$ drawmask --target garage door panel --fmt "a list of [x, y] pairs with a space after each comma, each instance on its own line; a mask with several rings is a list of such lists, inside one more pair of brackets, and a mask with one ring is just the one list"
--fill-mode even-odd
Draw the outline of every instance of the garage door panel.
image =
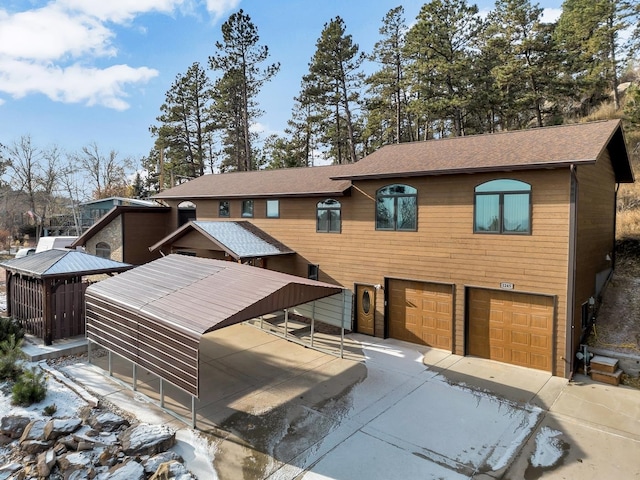
[[479, 289], [468, 289], [468, 354], [547, 371], [552, 370], [553, 321], [555, 310], [553, 297], [515, 292]]
[[452, 345], [452, 299], [452, 286], [393, 279], [389, 282], [389, 335], [393, 338], [450, 350]]

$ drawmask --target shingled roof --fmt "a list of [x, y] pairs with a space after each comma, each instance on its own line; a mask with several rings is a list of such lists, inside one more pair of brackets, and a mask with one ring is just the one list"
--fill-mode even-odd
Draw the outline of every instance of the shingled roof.
[[595, 163], [605, 149], [609, 149], [618, 182], [625, 183], [634, 181], [619, 119], [497, 133], [388, 145], [367, 156], [342, 174], [338, 174], [333, 178], [344, 180], [466, 173], [489, 171], [568, 167], [574, 165]]
[[164, 191], [152, 197], [157, 199], [218, 198], [240, 198], [250, 196], [254, 198], [275, 197], [320, 196], [343, 196], [352, 184], [347, 180], [334, 180], [330, 177], [340, 174], [345, 174], [355, 165], [338, 165], [336, 166], [322, 166], [307, 168], [297, 168], [266, 170], [205, 175], [173, 188]]
[[381, 148], [354, 164], [345, 165], [238, 172], [203, 176], [155, 195], [156, 199], [249, 198], [320, 196], [335, 197], [347, 194], [353, 180], [401, 177], [547, 168], [564, 168], [573, 165], [593, 164], [606, 149], [610, 152], [617, 183], [632, 183], [634, 179], [619, 119], [469, 136], [389, 145]]

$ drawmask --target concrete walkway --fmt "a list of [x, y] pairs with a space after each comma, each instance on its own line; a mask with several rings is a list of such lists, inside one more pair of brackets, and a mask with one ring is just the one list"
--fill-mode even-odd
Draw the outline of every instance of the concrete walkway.
[[[350, 479], [473, 478], [533, 479], [537, 478], [626, 479], [640, 478], [637, 454], [640, 449], [640, 390], [593, 383], [588, 377], [578, 377], [571, 382], [536, 371], [394, 341], [353, 334], [347, 337], [344, 360], [295, 344], [246, 325], [237, 325], [206, 336], [201, 345], [201, 395], [196, 403], [198, 427], [211, 443], [213, 469], [205, 478], [236, 479]], [[106, 355], [93, 358], [94, 366], [79, 362], [60, 369], [92, 392], [148, 422], [168, 424], [185, 432], [185, 425], [147, 399], [158, 399], [158, 380], [148, 372], [138, 370], [138, 392], [131, 392], [131, 364], [112, 358], [113, 380], [101, 375], [108, 366]], [[165, 406], [189, 418], [190, 398], [175, 388], [165, 387]]]

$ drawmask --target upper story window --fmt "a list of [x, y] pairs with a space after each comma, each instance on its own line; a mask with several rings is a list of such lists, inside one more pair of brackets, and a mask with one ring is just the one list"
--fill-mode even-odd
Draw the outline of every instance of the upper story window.
[[96, 256], [101, 258], [110, 259], [111, 255], [111, 249], [110, 245], [104, 242], [98, 242], [96, 245]]
[[266, 203], [266, 217], [269, 218], [279, 218], [279, 200], [267, 200]]
[[486, 182], [477, 186], [475, 192], [474, 233], [519, 234], [531, 234], [531, 186], [524, 182], [508, 179], [500, 179]]
[[336, 200], [332, 199], [328, 199], [317, 203], [317, 225], [316, 232], [335, 233], [341, 233], [341, 204]]
[[178, 227], [182, 226], [192, 220], [196, 220], [196, 206], [193, 202], [187, 201], [183, 201], [178, 206]]
[[378, 190], [376, 197], [376, 230], [382, 230], [417, 231], [417, 190], [413, 187], [401, 184], [395, 184], [386, 186]]
[[254, 204], [253, 200], [243, 200], [242, 203], [242, 207], [241, 216], [247, 218], [253, 217], [254, 215]]
[[220, 201], [219, 204], [219, 214], [218, 212], [219, 217], [224, 218], [229, 217], [230, 215], [229, 201]]

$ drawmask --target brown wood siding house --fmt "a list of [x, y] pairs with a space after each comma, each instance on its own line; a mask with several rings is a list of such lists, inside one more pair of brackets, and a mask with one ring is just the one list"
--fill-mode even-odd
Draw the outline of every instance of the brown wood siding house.
[[115, 207], [111, 210], [74, 241], [71, 247], [84, 247], [86, 252], [94, 255], [98, 254], [99, 246], [103, 245], [108, 247], [110, 259], [135, 265], [143, 264], [160, 257], [160, 253], [156, 252], [150, 252], [148, 247], [175, 229], [170, 225], [171, 209], [163, 207], [119, 206]]
[[[155, 196], [171, 208], [169, 224], [177, 228], [177, 206], [186, 200], [195, 204], [197, 221], [247, 220], [294, 251], [297, 255], [267, 259], [266, 268], [307, 277], [310, 265], [318, 265], [320, 281], [338, 284], [354, 292], [354, 329], [363, 333], [421, 343], [463, 355], [474, 355], [541, 370], [565, 377], [571, 376], [581, 335], [585, 303], [597, 295], [613, 264], [616, 188], [618, 183], [634, 181], [618, 120], [387, 146], [352, 165], [235, 173], [201, 177]], [[397, 221], [401, 205], [411, 205], [412, 199], [394, 200], [396, 192], [408, 192], [415, 201], [415, 225], [403, 231], [397, 223], [389, 230], [377, 228], [376, 205], [395, 205]], [[484, 193], [500, 184], [512, 185], [504, 191], [488, 191], [502, 222], [498, 231], [487, 232], [481, 228]], [[317, 207], [327, 200], [340, 202], [340, 227], [317, 232]], [[528, 225], [507, 226], [506, 219], [516, 209]], [[241, 216], [245, 201], [253, 201], [253, 217]], [[267, 217], [267, 203], [277, 200], [277, 216]], [[228, 202], [228, 216], [220, 217], [220, 202]], [[207, 248], [193, 237], [192, 247]]]

